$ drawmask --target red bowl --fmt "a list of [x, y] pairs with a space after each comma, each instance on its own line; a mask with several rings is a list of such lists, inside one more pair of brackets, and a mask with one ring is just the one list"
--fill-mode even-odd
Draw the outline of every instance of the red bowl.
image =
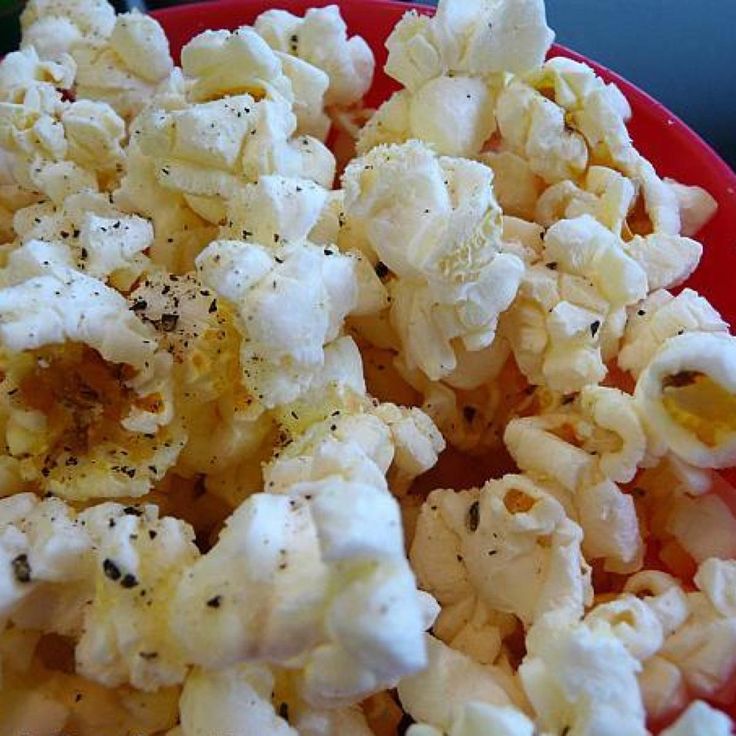
[[[634, 114], [628, 128], [638, 150], [652, 162], [660, 175], [674, 178], [683, 183], [701, 185], [718, 201], [718, 212], [697, 236], [704, 246], [704, 254], [699, 268], [687, 284], [707, 297], [729, 322], [736, 322], [736, 289], [730, 284], [736, 273], [736, 175], [700, 137], [667, 109], [647, 94], [613, 72], [562, 46], [554, 45], [550, 56], [563, 56], [587, 63], [606, 81], [615, 82], [628, 99]], [[435, 11], [432, 7], [388, 0], [233, 0], [214, 2], [185, 5], [157, 11], [153, 13], [168, 35], [173, 56], [177, 59], [182, 46], [197, 34], [207, 29], [234, 29], [241, 25], [252, 23], [261, 12], [276, 6], [301, 15], [310, 7], [338, 4], [351, 33], [363, 36], [373, 49], [377, 63], [375, 80], [367, 99], [368, 105], [378, 105], [399, 86], [381, 71], [387, 56], [384, 42], [397, 21], [410, 8], [429, 15]], [[736, 486], [736, 469], [724, 474]], [[736, 703], [731, 702], [727, 710], [736, 719]]]

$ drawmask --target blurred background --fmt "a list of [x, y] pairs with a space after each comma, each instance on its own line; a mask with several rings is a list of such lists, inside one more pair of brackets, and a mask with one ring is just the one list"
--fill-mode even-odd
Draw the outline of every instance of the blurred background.
[[[736, 169], [736, 0], [592, 0], [547, 0], [549, 24], [556, 30], [558, 41], [616, 71], [659, 100], [701, 135]], [[18, 41], [18, 15], [22, 6], [22, 0], [0, 0], [0, 53], [16, 48]], [[121, 11], [131, 6], [143, 8], [143, 0], [114, 0], [113, 4]], [[151, 9], [176, 4], [176, 0], [147, 0], [146, 5]]]

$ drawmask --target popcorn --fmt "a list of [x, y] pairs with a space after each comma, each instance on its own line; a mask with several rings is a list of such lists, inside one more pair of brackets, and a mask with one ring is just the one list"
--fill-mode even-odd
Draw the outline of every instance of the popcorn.
[[[379, 466], [354, 442], [330, 439], [319, 447], [310, 466], [303, 469], [302, 480], [278, 489], [272, 481], [267, 487], [277, 492], [252, 495], [228, 521], [217, 545], [181, 579], [171, 610], [171, 625], [188, 656], [199, 665], [223, 667], [240, 660], [266, 660], [286, 664], [298, 655], [303, 666], [302, 692], [306, 701], [319, 708], [351, 703], [408, 673], [419, 671], [426, 663], [421, 632], [428, 624], [403, 553], [398, 507], [386, 488]], [[261, 609], [251, 608], [254, 601], [261, 601]], [[249, 606], [239, 605], [247, 598]]]
[[407, 13], [393, 30], [386, 43], [390, 54], [384, 71], [413, 92], [426, 80], [451, 72], [485, 75], [501, 72], [521, 73], [541, 64], [554, 36], [547, 26], [543, 3], [532, 0], [521, 3], [502, 2], [492, 5], [475, 4], [470, 8], [455, 0], [446, 0], [439, 5], [434, 17], [421, 16], [413, 12]]
[[618, 357], [618, 363], [621, 368], [630, 372], [637, 378], [667, 339], [678, 335], [692, 332], [725, 333], [729, 328], [719, 314], [706, 299], [690, 289], [685, 288], [676, 296], [662, 290], [654, 291], [644, 300], [630, 310], [622, 345]]
[[169, 355], [159, 352], [152, 332], [128, 310], [124, 297], [99, 281], [58, 263], [30, 260], [31, 273], [20, 274], [19, 282], [0, 290], [0, 335], [6, 351], [3, 400], [10, 417], [4, 434], [8, 454], [17, 458], [28, 481], [44, 476], [48, 489], [63, 496], [79, 498], [144, 494], [175, 460], [185, 438], [172, 420]]
[[567, 394], [577, 392], [587, 385], [599, 383], [607, 375], [604, 360], [614, 355], [625, 325], [624, 306], [635, 302], [646, 294], [647, 285], [645, 273], [624, 251], [622, 242], [588, 214], [560, 221], [549, 228], [545, 237], [542, 256], [545, 262], [527, 268], [517, 299], [502, 321], [502, 332], [509, 341], [520, 369], [532, 383], [549, 385], [552, 390]]
[[363, 154], [379, 143], [397, 143], [419, 138], [441, 155], [470, 157], [478, 154], [496, 128], [493, 113], [494, 91], [483, 81], [473, 76], [438, 76], [428, 81], [412, 93], [400, 92], [380, 107], [360, 134], [357, 143], [358, 152]]
[[202, 281], [236, 308], [243, 337], [241, 356], [246, 383], [260, 401], [269, 408], [292, 401], [306, 390], [324, 364], [324, 346], [337, 336], [344, 319], [356, 302], [356, 286], [352, 259], [333, 251], [306, 244], [284, 244], [270, 252], [263, 246], [232, 241], [216, 241], [198, 256], [197, 265]]
[[515, 695], [513, 686], [498, 668], [482, 666], [474, 662], [469, 658], [451, 649], [428, 634], [426, 638], [428, 648], [429, 664], [426, 670], [418, 674], [405, 678], [399, 683], [398, 692], [402, 706], [415, 720], [427, 722], [445, 731], [450, 730], [454, 713], [469, 701], [504, 707], [512, 704]]
[[514, 80], [500, 92], [496, 105], [496, 114], [499, 131], [511, 150], [528, 160], [531, 170], [548, 183], [577, 178], [586, 169], [588, 162], [588, 152], [584, 138], [580, 133], [567, 130], [563, 111], [559, 107], [525, 84]]
[[593, 629], [582, 623], [559, 627], [552, 619], [547, 626], [543, 622], [527, 639], [527, 655], [518, 670], [522, 684], [542, 728], [559, 733], [567, 728], [570, 734], [589, 734], [593, 736], [618, 733], [646, 736], [645, 715], [636, 679], [640, 666], [611, 631]]
[[690, 616], [684, 624], [666, 640], [660, 652], [661, 656], [676, 665], [681, 672], [689, 693], [699, 696], [711, 696], [728, 683], [736, 668], [736, 659], [733, 654], [736, 634], [736, 619], [722, 616], [712, 604], [708, 594], [698, 592], [689, 594]]
[[[437, 596], [441, 603], [451, 603], [474, 593], [492, 609], [516, 614], [527, 626], [550, 610], [574, 617], [582, 614], [583, 606], [590, 596], [589, 571], [580, 551], [582, 533], [579, 527], [567, 518], [561, 505], [541, 488], [523, 476], [508, 475], [497, 481], [490, 481], [478, 492], [465, 492], [455, 499], [452, 491], [434, 491], [421, 511], [410, 555], [421, 585]], [[546, 545], [538, 543], [543, 537]]]
[[181, 736], [200, 736], [206, 732], [221, 733], [267, 733], [276, 736], [296, 736], [299, 732], [289, 726], [287, 721], [277, 715], [271, 702], [271, 695], [274, 684], [274, 676], [266, 666], [248, 664], [215, 671], [195, 669], [189, 674], [182, 692], [180, 704]]
[[105, 0], [31, 0], [25, 7], [21, 15], [22, 43], [23, 48], [34, 47], [44, 58], [55, 59], [71, 50], [81, 42], [96, 44], [105, 41], [112, 32], [115, 22], [115, 9]]
[[20, 240], [24, 245], [8, 257], [10, 266], [24, 253], [37, 249], [44, 242], [55, 245], [50, 246], [66, 264], [93, 278], [108, 281], [118, 288], [128, 288], [151, 264], [144, 253], [153, 243], [154, 233], [150, 223], [141, 217], [125, 215], [100, 194], [82, 193], [67, 197], [63, 204], [58, 207], [49, 202], [28, 207], [18, 212], [14, 220], [15, 229]]
[[736, 431], [731, 423], [734, 386], [733, 377], [736, 370], [736, 341], [729, 336], [704, 332], [692, 332], [673, 337], [665, 342], [639, 376], [635, 392], [635, 401], [648, 432], [685, 461], [700, 467], [727, 467], [736, 461]]
[[471, 352], [487, 347], [494, 339], [498, 315], [510, 305], [521, 277], [522, 262], [514, 256], [499, 252], [500, 229], [499, 212], [490, 188], [492, 174], [485, 166], [458, 159], [436, 158], [422, 143], [410, 142], [402, 146], [377, 148], [348, 166], [342, 180], [346, 195], [346, 215], [355, 233], [397, 277], [388, 285], [392, 297], [391, 320], [401, 340], [405, 361], [410, 369], [417, 365], [432, 381], [452, 373], [458, 363], [452, 341], [461, 342]]
[[702, 701], [694, 701], [674, 725], [662, 732], [662, 736], [685, 736], [696, 733], [705, 736], [729, 736], [732, 732], [733, 723], [729, 717]]
[[275, 50], [293, 55], [324, 71], [329, 79], [329, 87], [325, 95], [326, 105], [348, 106], [358, 102], [371, 86], [375, 63], [372, 51], [360, 36], [348, 37], [347, 28], [341, 17], [339, 7], [333, 5], [322, 8], [310, 8], [302, 19], [284, 10], [270, 10], [258, 15], [253, 28]]
[[110, 688], [127, 682], [146, 692], [181, 682], [186, 674], [186, 664], [178, 644], [166, 629], [166, 611], [178, 577], [199, 555], [194, 543], [194, 533], [187, 523], [168, 517], [159, 520], [156, 506], [128, 507], [107, 503], [92, 507], [79, 516], [96, 542], [94, 583], [96, 594], [92, 604], [85, 611], [82, 635], [76, 646], [77, 671], [81, 674]]
[[147, 105], [150, 98], [171, 73], [173, 68], [168, 41], [159, 23], [153, 17], [134, 12], [117, 15], [107, 38], [101, 43], [89, 42], [78, 44], [71, 50], [77, 65], [76, 88], [77, 97], [107, 102], [122, 117], [129, 121]]
[[53, 498], [41, 501], [32, 493], [22, 493], [0, 500], [0, 556], [4, 561], [0, 583], [0, 616], [3, 621], [10, 620], [17, 626], [55, 632], [65, 635], [74, 635], [80, 632], [85, 602], [94, 591], [90, 581], [92, 567], [90, 558], [93, 542], [88, 533], [62, 501]]
[[677, 199], [680, 211], [681, 229], [682, 236], [690, 237], [697, 234], [701, 228], [705, 226], [717, 211], [717, 204], [714, 198], [705, 190], [698, 186], [688, 186], [671, 179], [664, 180], [674, 192]]

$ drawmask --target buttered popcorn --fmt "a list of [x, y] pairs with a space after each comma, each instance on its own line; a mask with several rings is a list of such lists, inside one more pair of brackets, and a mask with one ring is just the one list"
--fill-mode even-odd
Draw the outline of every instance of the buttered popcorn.
[[297, 14], [273, 8], [237, 28], [204, 30], [175, 52], [158, 20], [135, 11], [118, 15], [105, 0], [31, 0], [22, 14], [22, 47], [0, 61], [0, 733], [10, 736], [226, 736], [230, 733], [293, 736], [650, 736], [662, 722], [665, 736], [727, 736], [734, 724], [715, 706], [728, 704], [736, 671], [736, 521], [729, 484], [717, 472], [736, 463], [736, 344], [721, 313], [685, 283], [703, 256], [697, 233], [718, 207], [705, 189], [660, 177], [626, 131], [632, 111], [623, 93], [583, 63], [547, 55], [553, 38], [541, 0], [441, 0], [434, 16], [407, 12], [388, 37], [385, 72], [402, 87], [374, 110], [363, 105], [376, 68], [372, 50], [331, 5]]

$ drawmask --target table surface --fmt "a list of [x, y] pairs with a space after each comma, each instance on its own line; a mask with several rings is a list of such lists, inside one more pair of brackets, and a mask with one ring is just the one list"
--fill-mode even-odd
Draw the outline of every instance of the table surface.
[[[736, 0], [588, 0], [547, 0], [549, 23], [557, 32], [558, 41], [614, 70], [658, 99], [707, 140], [732, 167], [736, 170]], [[17, 41], [17, 21], [0, 12], [0, 52], [10, 50]], [[170, 4], [173, 0], [149, 0], [149, 6]], [[0, 10], [11, 4], [16, 4], [16, 0], [0, 0]], [[115, 6], [123, 6], [126, 0], [116, 0]]]

